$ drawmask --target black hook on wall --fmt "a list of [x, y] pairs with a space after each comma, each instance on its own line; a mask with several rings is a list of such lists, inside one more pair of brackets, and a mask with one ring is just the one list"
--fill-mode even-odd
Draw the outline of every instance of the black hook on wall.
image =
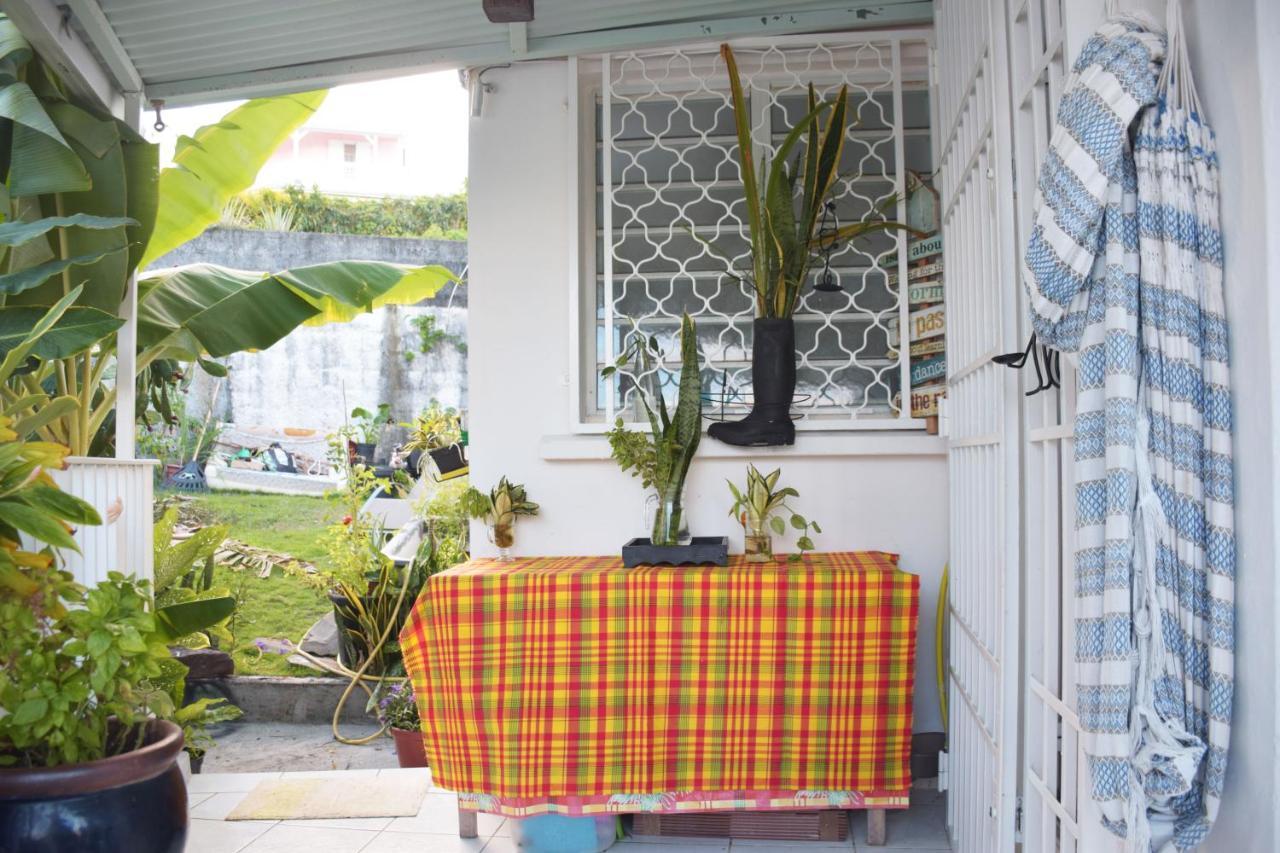
[[1003, 354], [993, 357], [994, 362], [1020, 371], [1030, 359], [1034, 365], [1037, 377], [1037, 386], [1031, 390], [1024, 393], [1029, 397], [1049, 389], [1061, 387], [1060, 378], [1060, 352], [1047, 346], [1037, 346], [1037, 338], [1033, 332], [1024, 351]]

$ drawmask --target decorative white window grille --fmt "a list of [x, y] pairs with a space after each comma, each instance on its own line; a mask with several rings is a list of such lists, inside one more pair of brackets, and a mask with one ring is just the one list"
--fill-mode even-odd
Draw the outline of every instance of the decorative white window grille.
[[[665, 391], [672, 392], [680, 368], [676, 343], [681, 313], [688, 312], [697, 322], [703, 365], [704, 410], [736, 418], [751, 407], [750, 350], [754, 300], [749, 286], [729, 275], [726, 255], [736, 270], [749, 267], [749, 242], [727, 73], [716, 44], [613, 54], [579, 62], [579, 154], [584, 165], [594, 160], [594, 181], [583, 178], [582, 292], [579, 299], [578, 428], [588, 432], [608, 428], [618, 415], [632, 423], [644, 423], [635, 388], [650, 380], [635, 363], [604, 380], [599, 371], [616, 360], [634, 335], [655, 336], [664, 355], [652, 368]], [[798, 37], [733, 43], [750, 109], [758, 170], [805, 111], [808, 83], [825, 99], [848, 85], [850, 119], [835, 197], [837, 220], [844, 225], [880, 211], [901, 221], [907, 172], [932, 173], [927, 33], [905, 31]], [[907, 347], [897, 345], [898, 328], [907, 328], [905, 237], [875, 234], [844, 247], [830, 256], [830, 272], [841, 290], [827, 293], [808, 288], [795, 315], [798, 358], [796, 411], [801, 429], [922, 429], [924, 421], [912, 419], [899, 391], [909, 385]], [[821, 276], [825, 265], [818, 260], [810, 277]]]

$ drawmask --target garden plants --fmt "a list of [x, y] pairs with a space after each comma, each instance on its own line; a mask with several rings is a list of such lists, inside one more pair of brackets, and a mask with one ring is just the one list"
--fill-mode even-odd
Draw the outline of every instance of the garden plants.
[[399, 767], [428, 767], [418, 710], [412, 686], [408, 681], [392, 683], [377, 703], [377, 713], [380, 723], [390, 730], [395, 743]]
[[652, 368], [653, 353], [658, 349], [656, 339], [636, 337], [617, 362], [601, 371], [603, 375], [610, 375], [633, 359], [641, 361], [641, 375], [650, 378], [651, 388], [646, 392], [639, 388], [638, 398], [650, 424], [650, 435], [627, 430], [620, 418], [608, 436], [613, 456], [622, 469], [639, 478], [645, 488], [654, 489], [651, 502], [654, 506], [650, 535], [651, 544], [661, 546], [687, 544], [689, 536], [685, 519], [684, 492], [689, 469], [701, 438], [702, 430], [701, 419], [702, 403], [696, 329], [693, 321], [686, 313], [681, 322], [681, 366], [675, 410], [670, 413], [659, 385], [658, 372]]
[[809, 532], [822, 533], [818, 523], [807, 519], [796, 512], [786, 503], [789, 498], [799, 498], [799, 493], [792, 487], [777, 488], [781, 470], [777, 469], [766, 475], [759, 472], [754, 465], [748, 465], [746, 487], [741, 489], [730, 480], [728, 486], [735, 499], [728, 514], [738, 519], [744, 528], [746, 558], [748, 562], [767, 562], [773, 559], [772, 534], [783, 535], [789, 526], [799, 532], [797, 544], [800, 553], [792, 554], [789, 559], [798, 562], [803, 552], [814, 548]]

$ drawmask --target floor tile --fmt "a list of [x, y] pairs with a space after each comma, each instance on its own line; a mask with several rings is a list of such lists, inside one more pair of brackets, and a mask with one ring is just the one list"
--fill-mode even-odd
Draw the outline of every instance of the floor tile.
[[[622, 841], [628, 845], [665, 846], [676, 845], [688, 847], [695, 846], [714, 848], [720, 846], [727, 847], [730, 842], [726, 839], [687, 837], [659, 836], [629, 836]], [[650, 851], [650, 853], [658, 853], [658, 851]]]
[[363, 777], [376, 777], [380, 771], [378, 768], [361, 768], [359, 769], [284, 771], [279, 776], [284, 779], [294, 779], [322, 777], [327, 779], [332, 778], [348, 778], [357, 779]]
[[377, 833], [364, 830], [324, 828], [277, 824], [244, 848], [244, 853], [358, 853], [377, 837]]
[[209, 795], [205, 800], [190, 809], [190, 814], [192, 818], [212, 820], [224, 820], [229, 813], [245, 798], [247, 792], [242, 791], [231, 793], [218, 793]]
[[320, 828], [343, 829], [352, 829], [379, 832], [387, 828], [394, 818], [390, 817], [374, 817], [372, 818], [337, 818], [281, 820], [282, 825]]
[[227, 822], [219, 820], [209, 820], [193, 819], [190, 823], [185, 853], [236, 853], [268, 831], [274, 825], [274, 821], [246, 822]]
[[431, 773], [429, 768], [384, 768], [377, 771], [379, 777], [384, 778], [420, 778], [424, 777], [431, 781]]
[[817, 841], [788, 841], [735, 839], [731, 844], [731, 850], [743, 853], [810, 853], [834, 853], [838, 851], [853, 851], [853, 845], [851, 838], [843, 842]]
[[921, 851], [949, 850], [949, 842], [946, 831], [946, 808], [944, 800], [920, 805], [914, 804], [908, 810], [888, 810], [886, 817], [886, 847], [872, 847], [866, 844], [866, 812], [853, 812], [851, 831], [855, 848], [860, 851], [874, 850], [883, 851], [893, 848]]
[[396, 832], [383, 832], [375, 837], [360, 853], [479, 853], [483, 850], [488, 850], [489, 840], [484, 838], [465, 839], [439, 834]]
[[[456, 795], [433, 792], [426, 795], [422, 807], [417, 816], [395, 818], [387, 828], [387, 832], [402, 832], [457, 835], [458, 827]], [[498, 816], [482, 813], [478, 817], [478, 831], [481, 838], [487, 838], [502, 830], [504, 818]]]
[[210, 773], [193, 775], [188, 785], [188, 793], [195, 793], [247, 792], [253, 789], [257, 784], [265, 779], [274, 779], [280, 776], [280, 772], [256, 772], [254, 773]]
[[211, 792], [197, 793], [188, 792], [188, 809], [192, 808], [208, 799], [213, 795]]

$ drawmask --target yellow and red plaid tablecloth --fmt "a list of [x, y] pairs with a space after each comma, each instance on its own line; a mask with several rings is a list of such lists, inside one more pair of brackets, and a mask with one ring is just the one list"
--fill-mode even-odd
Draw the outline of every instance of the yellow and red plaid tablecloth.
[[875, 551], [808, 555], [799, 563], [748, 564], [735, 556], [727, 567], [623, 567], [618, 557], [530, 558], [507, 563], [478, 558], [431, 577], [399, 639], [413, 683], [434, 779], [445, 788], [513, 801], [687, 792], [820, 791], [902, 793], [908, 788], [919, 577], [898, 570], [896, 556]]

